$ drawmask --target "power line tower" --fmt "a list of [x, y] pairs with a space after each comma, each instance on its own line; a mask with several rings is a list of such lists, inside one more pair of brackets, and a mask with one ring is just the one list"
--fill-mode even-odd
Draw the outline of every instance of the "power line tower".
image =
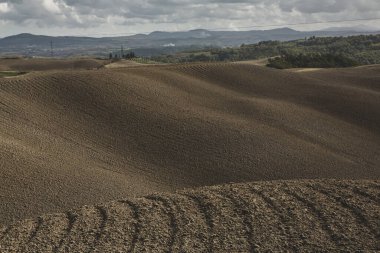
[[54, 54], [53, 49], [53, 42], [51, 39], [50, 44], [50, 50], [51, 56], [52, 58]]

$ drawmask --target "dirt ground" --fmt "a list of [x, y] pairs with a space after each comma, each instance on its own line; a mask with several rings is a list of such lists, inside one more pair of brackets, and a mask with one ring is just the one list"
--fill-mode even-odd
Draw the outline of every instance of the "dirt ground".
[[68, 69], [66, 70], [75, 69], [92, 69], [101, 67], [104, 65], [108, 64], [108, 60], [99, 60], [90, 58], [74, 59], [35, 58], [20, 58], [12, 59], [0, 58], [0, 71], [10, 71], [8, 70], [25, 72], [34, 71], [42, 71], [61, 70]]
[[[224, 184], [277, 180], [330, 179], [380, 180], [380, 66], [295, 72], [270, 69], [248, 63], [218, 63], [151, 66], [132, 66], [113, 68], [88, 68], [92, 64], [68, 69], [64, 63], [43, 71], [41, 66], [31, 64], [28, 68], [31, 73], [11, 78], [0, 78], [0, 224], [9, 225], [16, 221], [51, 213], [61, 212], [86, 205], [90, 206], [126, 198], [145, 196], [155, 192], [174, 192], [182, 189]], [[13, 68], [26, 64], [15, 62], [12, 68], [17, 71], [26, 70]], [[26, 221], [30, 229], [35, 221]], [[223, 217], [223, 211], [218, 210], [218, 218]], [[66, 219], [59, 219], [58, 223], [67, 223]], [[315, 207], [306, 207], [312, 213]], [[94, 220], [94, 227], [100, 221]], [[94, 214], [97, 209], [90, 208]], [[245, 229], [235, 227], [241, 232]], [[223, 238], [216, 235], [215, 240]]]
[[25, 220], [0, 229], [0, 251], [4, 253], [13, 252], [160, 252], [337, 252], [378, 252], [380, 248], [379, 232], [380, 210], [380, 181], [308, 181], [298, 180], [293, 181], [265, 182], [234, 184], [181, 191], [174, 194], [166, 194], [158, 193], [135, 199], [125, 199], [102, 205], [89, 206], [59, 214], [46, 215], [34, 220]]

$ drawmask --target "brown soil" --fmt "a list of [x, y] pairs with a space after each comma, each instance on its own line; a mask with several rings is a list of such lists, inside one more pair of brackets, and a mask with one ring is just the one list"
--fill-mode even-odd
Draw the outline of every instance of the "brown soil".
[[17, 71], [27, 71], [25, 72], [34, 71], [47, 71], [52, 70], [89, 69], [99, 68], [109, 62], [104, 60], [98, 60], [89, 58], [89, 59], [85, 58], [81, 59], [60, 59], [38, 58], [34, 58], [28, 59], [30, 58], [10, 59], [0, 58], [0, 71], [10, 71], [8, 70]]
[[141, 196], [153, 191], [170, 191], [182, 188], [258, 180], [319, 178], [379, 179], [380, 174], [380, 94], [379, 90], [380, 78], [372, 68], [353, 69], [304, 73], [292, 73], [243, 64], [192, 64], [188, 65], [143, 67], [118, 69], [37, 72], [10, 79], [0, 79], [0, 151], [1, 155], [0, 198], [0, 224], [51, 212], [137, 195]]
[[[86, 205], [93, 205], [127, 197], [144, 196], [153, 192], [173, 192], [179, 189], [238, 182], [327, 178], [344, 179], [364, 179], [379, 180], [380, 173], [380, 66], [300, 72], [281, 71], [243, 63], [216, 63], [154, 66], [144, 66], [96, 70], [68, 69], [33, 72], [26, 75], [0, 80], [0, 224], [8, 225], [18, 220], [35, 217], [44, 213], [61, 212]], [[146, 248], [165, 242], [161, 236], [169, 236], [169, 245], [176, 244], [168, 233], [156, 234], [160, 226], [153, 219], [140, 228], [153, 236], [147, 241]], [[221, 224], [223, 231], [211, 239], [216, 251], [234, 252], [237, 245], [229, 236]], [[23, 240], [32, 241], [26, 231], [35, 227], [35, 221], [25, 221], [16, 230], [17, 245], [28, 248]], [[216, 208], [217, 222], [228, 221], [236, 233], [244, 234], [244, 226], [233, 222], [239, 216], [231, 216]], [[83, 226], [93, 226], [93, 236], [98, 239], [99, 215], [89, 215], [101, 212], [96, 208], [90, 206], [88, 220], [83, 221]], [[263, 221], [269, 222], [268, 231], [280, 229], [288, 236], [299, 235], [295, 227], [289, 235], [286, 227], [276, 227], [276, 218], [287, 223], [287, 218], [274, 217], [262, 215]], [[163, 216], [169, 207], [159, 207], [160, 201], [143, 199], [145, 211], [157, 210], [157, 216]], [[331, 209], [329, 223], [337, 222], [337, 229], [344, 231], [341, 224], [353, 221], [339, 215], [333, 220], [335, 209]], [[226, 207], [242, 214], [257, 209], [255, 196], [248, 209], [233, 207], [233, 203], [226, 202]], [[332, 197], [318, 193], [319, 205], [330, 205]], [[92, 237], [82, 234], [77, 241], [88, 248]], [[65, 227], [68, 220], [59, 216], [52, 226]], [[316, 209], [306, 200], [304, 210], [320, 213], [323, 207]], [[45, 240], [52, 240], [50, 246], [62, 239], [59, 231]], [[191, 234], [183, 234], [189, 237], [183, 244], [198, 243]], [[118, 240], [140, 241], [122, 233]], [[363, 196], [376, 196], [377, 192], [368, 193], [359, 182]], [[362, 241], [362, 248], [374, 247], [372, 241]], [[340, 188], [333, 199], [343, 201]], [[279, 206], [273, 208], [291, 211], [293, 206]], [[307, 230], [312, 222], [306, 220], [302, 228]], [[264, 187], [267, 194], [278, 194], [268, 188]], [[330, 249], [340, 246], [331, 243], [325, 246]], [[196, 190], [193, 197], [203, 194], [203, 190]], [[287, 247], [281, 239], [276, 239], [281, 247]], [[131, 215], [127, 209], [122, 209], [122, 215]], [[305, 184], [300, 182], [302, 199]], [[197, 239], [202, 244], [206, 233]], [[114, 244], [114, 234], [107, 245]], [[369, 221], [372, 227], [380, 224]], [[366, 215], [358, 210], [355, 215]], [[198, 219], [197, 210], [192, 219]], [[349, 247], [358, 247], [357, 241]], [[166, 222], [172, 223], [173, 219], [169, 217]], [[240, 185], [238, 191], [248, 186]], [[319, 246], [313, 242], [308, 247]], [[128, 226], [130, 219], [123, 219]], [[303, 245], [300, 240], [294, 245]], [[242, 241], [241, 248], [248, 243]]]
[[118, 60], [120, 61], [113, 62], [104, 66], [107, 68], [124, 68], [128, 67], [143, 66], [148, 65], [146, 64], [138, 63], [138, 62], [130, 60]]
[[17, 252], [174, 252], [378, 252], [380, 248], [380, 181], [288, 181], [234, 184], [182, 191], [175, 194], [153, 194], [142, 198], [122, 200], [95, 206], [89, 206], [59, 214], [44, 215], [34, 220], [25, 220], [0, 229], [0, 251], [4, 253]]

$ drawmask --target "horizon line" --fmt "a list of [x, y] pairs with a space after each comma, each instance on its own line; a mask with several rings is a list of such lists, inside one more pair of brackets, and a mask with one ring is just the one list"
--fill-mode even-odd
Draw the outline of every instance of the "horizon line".
[[164, 33], [183, 33], [195, 31], [200, 30], [211, 32], [241, 32], [264, 31], [271, 31], [276, 30], [287, 29], [299, 32], [344, 32], [370, 33], [376, 33], [380, 32], [380, 30], [361, 30], [363, 31], [355, 30], [343, 30], [345, 29], [339, 30], [340, 29], [334, 30], [321, 29], [313, 30], [297, 30], [286, 26], [272, 29], [242, 30], [212, 30], [200, 28], [187, 30], [169, 31], [159, 30], [155, 30], [150, 32], [134, 33], [114, 33], [94, 34], [78, 35], [80, 34], [70, 35], [52, 35], [23, 32], [19, 33], [2, 37], [0, 37], [0, 40], [5, 38], [17, 36], [25, 34], [36, 36], [57, 37], [73, 37], [96, 38], [111, 38], [124, 37], [140, 35], [144, 35], [149, 36], [150, 34], [159, 32]]

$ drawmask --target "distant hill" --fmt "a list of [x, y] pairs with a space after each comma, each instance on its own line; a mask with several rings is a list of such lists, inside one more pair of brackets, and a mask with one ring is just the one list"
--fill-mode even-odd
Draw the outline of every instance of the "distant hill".
[[152, 61], [168, 63], [195, 62], [235, 61], [254, 60], [275, 57], [277, 58], [269, 60], [272, 67], [282, 68], [301, 67], [344, 67], [360, 65], [376, 64], [380, 64], [380, 34], [377, 35], [362, 35], [341, 37], [317, 37], [313, 36], [305, 38], [289, 41], [263, 41], [253, 44], [245, 44], [237, 47], [219, 48], [210, 48], [198, 50], [190, 50], [173, 54], [162, 55], [152, 57]]
[[262, 41], [273, 40], [285, 41], [299, 39], [314, 36], [345, 36], [374, 33], [370, 32], [352, 30], [332, 31], [327, 30], [321, 31], [302, 32], [287, 28], [281, 28], [270, 30], [234, 31], [211, 31], [202, 29], [192, 30], [184, 32], [163, 32], [159, 31], [153, 32], [147, 35], [139, 34], [130, 36], [110, 37], [97, 38], [87, 37], [63, 36], [54, 37], [50, 36], [36, 35], [25, 33], [0, 39], [0, 56], [20, 55], [25, 56], [51, 56], [50, 43], [53, 42], [53, 48], [54, 56], [58, 56], [62, 57], [84, 55], [107, 56], [109, 52], [119, 52], [122, 45], [127, 49], [134, 49], [142, 56], [149, 56], [182, 51], [186, 49], [197, 49], [207, 47], [231, 47], [238, 46], [242, 44], [250, 44]]

